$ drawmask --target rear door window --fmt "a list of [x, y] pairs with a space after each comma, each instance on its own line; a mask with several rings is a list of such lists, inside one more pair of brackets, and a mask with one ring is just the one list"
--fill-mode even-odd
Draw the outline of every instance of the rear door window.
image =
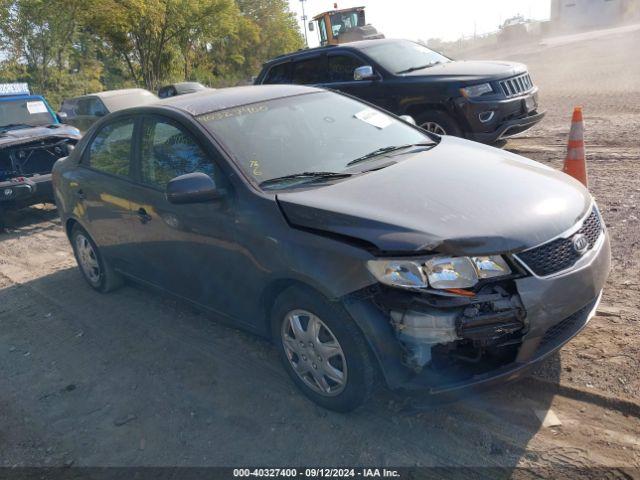
[[134, 119], [130, 118], [113, 122], [103, 126], [94, 137], [91, 144], [88, 149], [87, 161], [85, 162], [92, 168], [110, 174], [126, 177], [130, 175], [130, 170], [132, 147], [132, 140], [134, 128]]
[[89, 105], [89, 115], [94, 116], [105, 116], [108, 112], [102, 101], [98, 98], [91, 98]]
[[326, 82], [326, 56], [319, 56], [293, 62], [292, 69], [292, 83], [305, 85], [308, 84], [317, 84]]

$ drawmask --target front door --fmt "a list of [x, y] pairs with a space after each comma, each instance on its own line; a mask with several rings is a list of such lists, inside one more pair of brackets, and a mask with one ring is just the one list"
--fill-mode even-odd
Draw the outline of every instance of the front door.
[[235, 238], [233, 200], [230, 190], [223, 199], [209, 202], [190, 204], [173, 204], [167, 201], [165, 195], [166, 184], [172, 179], [185, 173], [202, 172], [211, 176], [220, 189], [228, 185], [225, 177], [219, 167], [219, 158], [213, 147], [203, 148], [202, 139], [198, 140], [192, 132], [175, 120], [160, 116], [150, 116], [143, 118], [137, 161], [137, 182], [130, 194], [132, 212], [136, 220], [136, 242], [138, 253], [138, 271], [136, 276], [147, 282], [224, 314], [233, 315], [236, 311], [234, 300], [238, 298], [237, 291], [231, 283], [231, 279], [236, 277], [234, 270], [234, 259], [238, 254]]
[[332, 89], [340, 91], [374, 104], [382, 108], [389, 109], [392, 105], [392, 99], [388, 98], [388, 92], [385, 91], [385, 87], [382, 79], [368, 80], [354, 80], [354, 73], [355, 69], [361, 66], [369, 65], [369, 63], [355, 55], [347, 53], [330, 53], [328, 56], [328, 77], [327, 82], [322, 86]]

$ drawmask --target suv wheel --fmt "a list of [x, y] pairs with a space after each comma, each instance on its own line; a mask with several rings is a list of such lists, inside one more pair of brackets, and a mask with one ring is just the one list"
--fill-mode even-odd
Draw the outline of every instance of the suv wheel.
[[98, 291], [105, 293], [113, 290], [122, 285], [123, 281], [122, 277], [113, 270], [103, 258], [98, 248], [87, 232], [80, 225], [75, 225], [72, 230], [71, 237], [71, 241], [76, 259], [79, 267], [85, 279], [91, 287]]
[[445, 135], [462, 136], [462, 131], [453, 118], [444, 112], [435, 110], [426, 112], [416, 117], [416, 124], [425, 130], [438, 135]]
[[372, 357], [362, 333], [348, 315], [340, 306], [333, 304], [320, 295], [308, 289], [293, 287], [282, 293], [276, 301], [272, 313], [272, 334], [285, 369], [299, 389], [309, 398], [323, 407], [340, 412], [348, 412], [358, 407], [368, 399], [374, 389], [375, 373]]

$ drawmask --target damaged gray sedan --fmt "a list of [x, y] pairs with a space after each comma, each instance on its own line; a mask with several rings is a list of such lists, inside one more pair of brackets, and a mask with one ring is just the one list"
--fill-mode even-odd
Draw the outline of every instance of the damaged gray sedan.
[[432, 395], [515, 378], [566, 343], [586, 325], [596, 308], [611, 265], [608, 234], [592, 195], [576, 180], [538, 163], [501, 150], [460, 139], [429, 134], [399, 118], [344, 95], [306, 87], [264, 86], [206, 91], [112, 114], [95, 124], [67, 159], [58, 161], [53, 172], [56, 201], [83, 275], [93, 288], [105, 293], [129, 279], [156, 287], [216, 313], [217, 318], [273, 339], [289, 375], [305, 395], [326, 408], [346, 412], [365, 402], [379, 380], [394, 389], [422, 389]]

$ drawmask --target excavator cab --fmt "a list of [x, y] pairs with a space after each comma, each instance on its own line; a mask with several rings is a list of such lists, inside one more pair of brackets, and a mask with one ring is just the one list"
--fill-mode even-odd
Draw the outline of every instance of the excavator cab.
[[384, 38], [385, 37], [372, 26], [366, 24], [365, 13], [365, 7], [355, 7], [346, 9], [327, 11], [315, 16], [308, 26], [311, 31], [315, 31], [315, 25], [317, 23], [321, 46], [336, 45], [359, 40]]

